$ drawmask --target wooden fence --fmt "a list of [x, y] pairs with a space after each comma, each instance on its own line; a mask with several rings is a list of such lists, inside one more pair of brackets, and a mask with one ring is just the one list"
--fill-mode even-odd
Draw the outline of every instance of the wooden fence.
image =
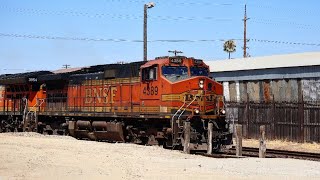
[[266, 125], [266, 135], [267, 139], [274, 140], [274, 139], [301, 142], [320, 142], [320, 102], [268, 102], [270, 103], [262, 102], [226, 102], [227, 119], [233, 124], [242, 124], [244, 137], [258, 139], [259, 137], [259, 129], [260, 125]]

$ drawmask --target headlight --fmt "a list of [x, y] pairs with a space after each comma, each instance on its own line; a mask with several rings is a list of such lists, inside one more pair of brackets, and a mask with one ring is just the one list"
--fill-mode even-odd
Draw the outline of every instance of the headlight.
[[204, 88], [204, 80], [200, 80], [199, 82], [199, 86], [200, 88]]
[[199, 112], [199, 109], [196, 109], [194, 110], [195, 114], [199, 114], [200, 110]]
[[224, 114], [227, 112], [223, 109], [222, 111], [221, 109], [221, 113]]

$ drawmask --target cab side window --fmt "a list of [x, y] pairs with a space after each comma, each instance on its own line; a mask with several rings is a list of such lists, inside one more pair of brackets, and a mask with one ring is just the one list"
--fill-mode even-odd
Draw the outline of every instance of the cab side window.
[[149, 67], [142, 69], [142, 80], [144, 81], [148, 81], [157, 80], [157, 73], [158, 75], [157, 71], [158, 67], [156, 66], [153, 66]]

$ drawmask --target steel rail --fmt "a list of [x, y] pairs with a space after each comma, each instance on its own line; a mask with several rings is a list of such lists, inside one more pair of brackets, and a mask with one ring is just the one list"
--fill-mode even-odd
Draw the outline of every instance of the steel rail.
[[[303, 152], [297, 151], [280, 150], [276, 149], [267, 149], [266, 152], [266, 158], [284, 158], [299, 159], [303, 160], [320, 161], [320, 153]], [[225, 150], [218, 154], [211, 154], [201, 153], [202, 156], [210, 157], [215, 158], [236, 158], [255, 157], [259, 157], [259, 148], [247, 147], [243, 147], [242, 150], [242, 156], [236, 156], [236, 152], [235, 148], [232, 148], [228, 150]]]

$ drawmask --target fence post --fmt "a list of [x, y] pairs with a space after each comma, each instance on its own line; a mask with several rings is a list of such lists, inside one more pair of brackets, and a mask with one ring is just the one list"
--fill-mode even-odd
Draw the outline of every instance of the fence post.
[[236, 156], [242, 156], [242, 125], [237, 124], [236, 127]]
[[261, 125], [260, 128], [260, 134], [259, 149], [259, 158], [265, 158], [266, 156], [266, 149], [265, 134], [265, 125]]
[[246, 132], [244, 133], [246, 138], [249, 138], [250, 137], [250, 133], [249, 129], [250, 123], [249, 124], [250, 118], [250, 106], [249, 95], [247, 92], [247, 96], [246, 109], [246, 114], [247, 118], [246, 125]]
[[184, 150], [183, 148], [184, 153], [190, 154], [190, 150], [189, 146], [190, 142], [190, 122], [186, 121], [185, 123], [184, 121]]
[[274, 116], [276, 116], [276, 112], [275, 111], [276, 107], [274, 98], [274, 94], [273, 93], [272, 108], [272, 118], [271, 129], [271, 133], [273, 133], [269, 136], [273, 139], [276, 139], [277, 138], [276, 133], [275, 126], [276, 122], [274, 121], [276, 121], [276, 117]]
[[299, 103], [299, 110], [300, 118], [299, 122], [300, 128], [300, 142], [303, 143], [304, 141], [304, 104], [303, 97], [301, 97], [301, 101]]
[[299, 133], [300, 137], [299, 138], [299, 142], [303, 143], [304, 141], [304, 101], [303, 97], [302, 84], [301, 79], [298, 79], [298, 109], [299, 125]]
[[207, 154], [212, 154], [212, 146], [213, 132], [213, 124], [214, 123], [210, 122], [208, 124], [208, 145]]

